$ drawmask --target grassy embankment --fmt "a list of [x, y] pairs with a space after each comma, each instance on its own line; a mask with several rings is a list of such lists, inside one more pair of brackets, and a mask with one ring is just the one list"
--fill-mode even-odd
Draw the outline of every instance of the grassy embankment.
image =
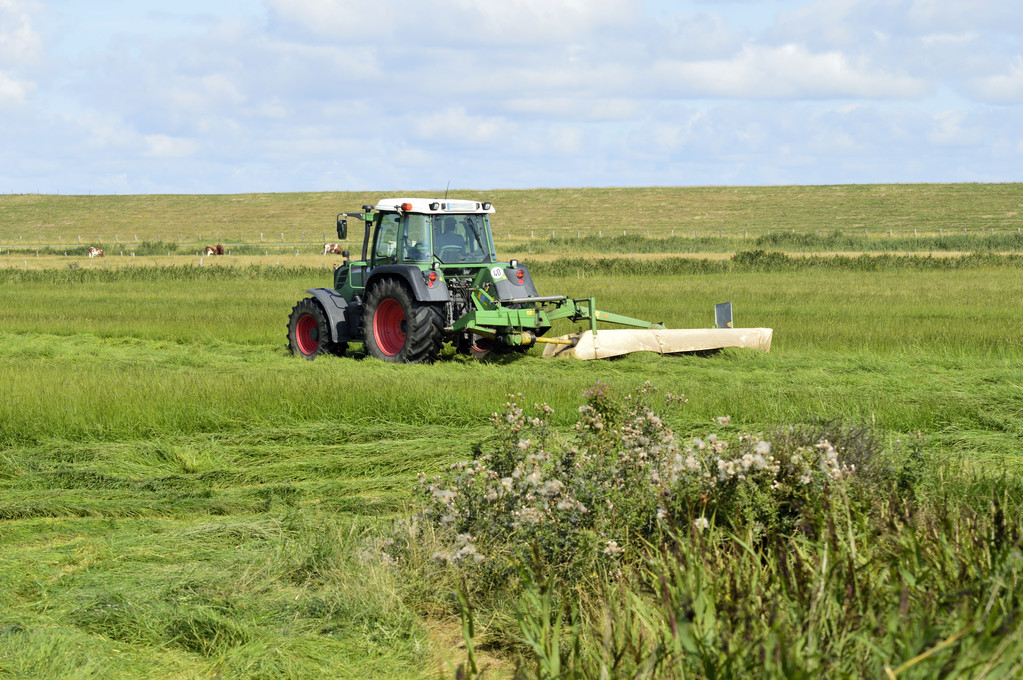
[[[948, 185], [869, 185], [802, 187], [719, 187], [458, 191], [451, 196], [491, 199], [498, 208], [493, 229], [503, 255], [547, 258], [557, 255], [623, 255], [647, 253], [725, 253], [758, 248], [794, 252], [1020, 252], [1022, 219], [1020, 184], [956, 184]], [[234, 264], [322, 265], [322, 242], [336, 240], [332, 215], [396, 194], [429, 195], [431, 191], [398, 191], [228, 195], [80, 196], [0, 195], [0, 266], [43, 267], [67, 265], [69, 258], [86, 266], [142, 264], [135, 256], [145, 256], [145, 264], [195, 264], [203, 245], [223, 242]], [[104, 247], [107, 261], [91, 263], [84, 257], [89, 245]], [[347, 246], [359, 251], [362, 232], [354, 227]]]
[[0, 471], [2, 528], [0, 670], [13, 677], [185, 677], [220, 672], [226, 677], [415, 677], [434, 672], [457, 627], [443, 623], [455, 610], [421, 598], [395, 573], [357, 559], [364, 538], [407, 504], [415, 475], [467, 457], [509, 392], [554, 406], [556, 426], [574, 423], [581, 393], [598, 379], [626, 390], [647, 380], [691, 400], [672, 424], [681, 431], [704, 432], [714, 416], [732, 415], [734, 428], [755, 431], [784, 423], [844, 422], [875, 425], [894, 439], [921, 432], [928, 452], [987, 467], [1015, 469], [1023, 435], [1019, 373], [1023, 352], [1018, 319], [1005, 305], [1023, 294], [1017, 259], [957, 260], [957, 268], [925, 269], [914, 259], [890, 258], [875, 272], [856, 262], [795, 265], [781, 261], [716, 266], [679, 262], [536, 267], [541, 290], [597, 296], [602, 306], [684, 327], [707, 325], [712, 302], [731, 298], [741, 323], [775, 328], [773, 353], [727, 352], [710, 358], [634, 356], [596, 364], [548, 361], [536, 356], [479, 364], [449, 356], [435, 366], [390, 366], [357, 357], [300, 362], [284, 352], [284, 324], [290, 307], [321, 274], [319, 270], [203, 268], [100, 271], [0, 272], [0, 365]]

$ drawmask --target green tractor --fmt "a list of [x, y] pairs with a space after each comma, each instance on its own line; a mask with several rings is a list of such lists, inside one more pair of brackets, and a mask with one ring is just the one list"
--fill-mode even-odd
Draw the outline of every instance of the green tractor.
[[[489, 216], [495, 212], [491, 203], [450, 199], [394, 198], [363, 206], [362, 212], [337, 215], [337, 235], [343, 241], [347, 238], [348, 220], [362, 220], [365, 228], [361, 258], [353, 261], [347, 251], [340, 252], [345, 261], [335, 268], [333, 287], [309, 289], [310, 296], [294, 305], [287, 328], [290, 352], [311, 360], [324, 353], [344, 354], [350, 342], [361, 342], [369, 355], [385, 361], [403, 363], [433, 362], [446, 342], [451, 342], [459, 352], [481, 357], [491, 352], [525, 351], [539, 342], [546, 345], [545, 356], [575, 356], [581, 358], [601, 358], [636, 351], [676, 352], [709, 349], [714, 347], [692, 347], [671, 334], [708, 332], [668, 330], [657, 324], [598, 310], [592, 298], [572, 299], [562, 295], [539, 296], [527, 267], [514, 260], [498, 261]], [[556, 319], [589, 322], [589, 332], [553, 338], [544, 337]], [[632, 326], [636, 331], [600, 331], [598, 341], [597, 321]], [[767, 331], [766, 342], [759, 334], [752, 346], [769, 349], [770, 329], [725, 329]], [[735, 342], [712, 338], [719, 346], [736, 346]]]

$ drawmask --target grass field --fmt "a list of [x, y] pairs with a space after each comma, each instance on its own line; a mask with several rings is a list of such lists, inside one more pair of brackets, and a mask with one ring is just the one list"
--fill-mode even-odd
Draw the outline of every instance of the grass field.
[[[293, 303], [330, 277], [317, 260], [201, 267], [140, 256], [136, 268], [84, 263], [74, 271], [56, 258], [51, 268], [0, 268], [0, 559], [0, 678], [191, 678], [432, 677], [462, 658], [457, 610], [448, 597], [359, 556], [409, 506], [417, 472], [433, 473], [470, 456], [509, 394], [522, 393], [523, 403], [548, 402], [560, 430], [575, 423], [582, 393], [600, 380], [624, 392], [647, 380], [690, 401], [670, 422], [679, 432], [705, 433], [716, 416], [732, 416], [731, 429], [758, 432], [780, 425], [840, 422], [875, 427], [889, 443], [919, 437], [927, 455], [983, 471], [1018, 472], [1023, 444], [1023, 331], [1021, 258], [994, 255], [933, 260], [918, 257], [671, 259], [536, 262], [533, 269], [540, 292], [595, 296], [602, 307], [684, 328], [709, 326], [714, 302], [732, 300], [738, 325], [774, 327], [772, 353], [732, 350], [708, 357], [631, 356], [608, 362], [551, 361], [532, 354], [479, 363], [448, 353], [434, 366], [393, 366], [355, 355], [304, 362], [286, 353], [285, 324]], [[131, 224], [174, 204], [182, 220], [200, 205], [228, 222], [239, 215], [229, 197], [90, 197], [62, 199], [0, 196], [4, 239], [14, 224], [30, 224], [31, 201], [69, 202], [67, 212], [37, 225], [45, 239], [49, 222], [71, 227], [132, 205]], [[692, 201], [736, 214], [760, 214], [747, 204], [774, 206], [777, 219], [807, 193], [867, 215], [886, 214], [905, 187], [692, 190]], [[1019, 202], [1018, 187], [965, 187], [922, 187], [912, 205], [933, 206], [933, 191], [963, 196], [963, 211], [945, 214], [946, 224], [987, 214], [1008, 230]], [[364, 199], [325, 194], [238, 200], [258, 227], [283, 213], [298, 229]], [[495, 192], [529, 216], [558, 192]], [[618, 203], [617, 190], [579, 190], [582, 198]], [[667, 202], [675, 190], [646, 190]]]

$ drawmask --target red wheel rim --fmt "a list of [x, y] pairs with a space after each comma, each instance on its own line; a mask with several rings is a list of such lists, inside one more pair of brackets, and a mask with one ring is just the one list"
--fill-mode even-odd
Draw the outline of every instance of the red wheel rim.
[[317, 321], [311, 314], [304, 314], [299, 318], [296, 328], [296, 339], [299, 350], [305, 355], [309, 355], [315, 353], [319, 346], [319, 330]]
[[378, 347], [385, 355], [392, 356], [397, 355], [405, 345], [406, 337], [406, 315], [404, 309], [398, 301], [392, 298], [384, 299], [378, 306], [373, 321], [374, 338]]

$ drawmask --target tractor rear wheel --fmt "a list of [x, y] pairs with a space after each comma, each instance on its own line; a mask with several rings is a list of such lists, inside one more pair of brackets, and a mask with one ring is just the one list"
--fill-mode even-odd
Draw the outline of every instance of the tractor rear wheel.
[[311, 361], [321, 354], [328, 353], [343, 355], [347, 347], [347, 343], [335, 343], [330, 340], [330, 333], [326, 315], [318, 302], [313, 298], [307, 298], [295, 304], [290, 317], [288, 327], [288, 343], [290, 352]]
[[437, 359], [443, 340], [443, 307], [434, 304], [417, 302], [401, 283], [391, 278], [377, 284], [368, 292], [364, 318], [364, 343], [367, 352], [372, 356], [385, 361], [397, 363], [428, 363]]

